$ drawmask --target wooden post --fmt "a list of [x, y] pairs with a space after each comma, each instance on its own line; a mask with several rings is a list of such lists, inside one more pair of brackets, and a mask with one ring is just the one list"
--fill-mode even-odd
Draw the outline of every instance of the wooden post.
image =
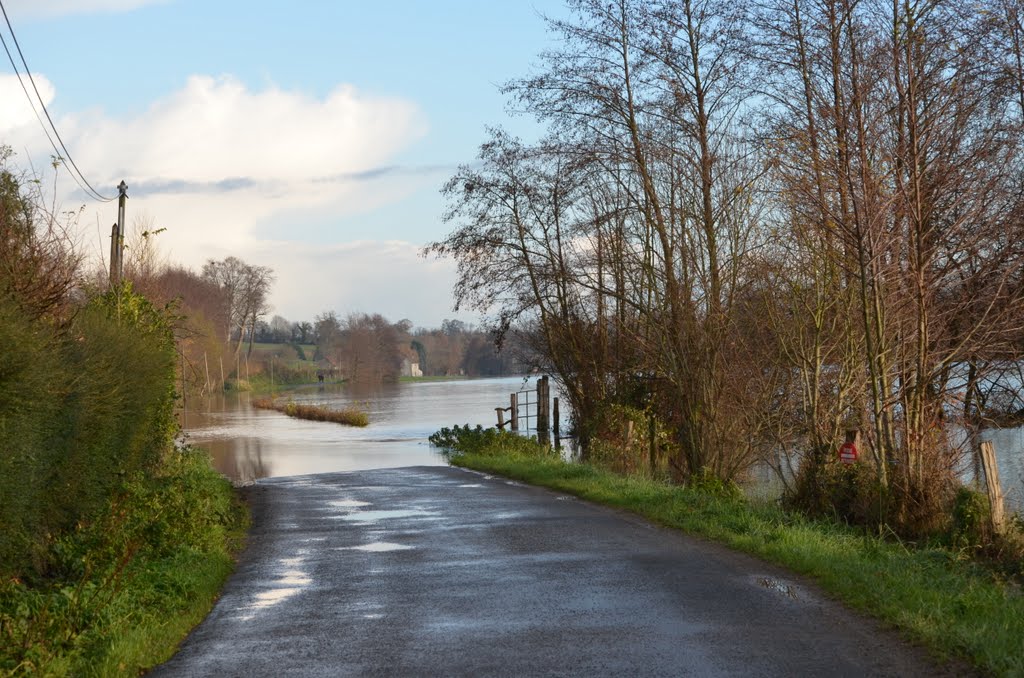
[[985, 477], [987, 493], [990, 501], [992, 527], [997, 534], [1002, 534], [1005, 526], [1004, 500], [993, 442], [980, 442], [979, 450]]
[[505, 425], [504, 414], [504, 408], [496, 407], [495, 410], [497, 417], [497, 428], [502, 431]]
[[538, 398], [537, 409], [537, 421], [538, 441], [545, 445], [549, 444], [550, 418], [549, 420], [550, 408], [550, 404], [548, 386], [548, 376], [541, 376], [537, 383], [537, 394]]
[[549, 404], [547, 389], [547, 376], [542, 376], [537, 383], [537, 430], [545, 433], [549, 431], [548, 408]]
[[210, 392], [210, 381], [208, 361], [207, 353], [204, 350], [204, 362], [206, 378], [205, 390], [206, 394]]
[[651, 476], [654, 477], [656, 472], [656, 420], [652, 411], [649, 415], [648, 427], [649, 441], [649, 460]]
[[510, 422], [511, 426], [510, 427], [512, 431], [518, 431], [518, 421], [519, 417], [518, 410], [518, 394], [513, 392], [510, 396], [510, 416], [511, 420]]
[[118, 264], [119, 243], [120, 239], [118, 228], [118, 223], [113, 223], [111, 231], [110, 264], [109, 277], [109, 283], [111, 287], [116, 286], [120, 280]]
[[552, 423], [554, 445], [556, 449], [561, 449], [560, 436], [560, 427], [559, 398], [555, 397], [553, 400], [553, 416]]

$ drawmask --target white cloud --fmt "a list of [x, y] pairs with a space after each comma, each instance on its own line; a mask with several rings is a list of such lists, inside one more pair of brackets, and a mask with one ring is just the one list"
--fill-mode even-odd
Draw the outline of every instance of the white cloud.
[[294, 182], [308, 182], [323, 177], [367, 171], [380, 165], [427, 129], [416, 106], [404, 99], [366, 96], [343, 84], [322, 99], [273, 87], [255, 93], [231, 77], [192, 76], [181, 90], [152, 105], [145, 113], [131, 120], [114, 120], [96, 115], [74, 116], [63, 122], [77, 141], [75, 154], [85, 157], [104, 157], [111, 182], [124, 175], [130, 182], [193, 182], [201, 184], [243, 179], [279, 188]]
[[[5, 133], [28, 126], [33, 126], [45, 143], [45, 138], [33, 111], [32, 107], [16, 75], [12, 74], [0, 74], [0, 134]], [[51, 82], [44, 76], [39, 74], [33, 74], [33, 79], [45, 105], [49, 107], [55, 96], [55, 89]], [[26, 78], [25, 85], [34, 102], [35, 93], [30, 82]], [[36, 102], [36, 110], [43, 115]]]
[[[379, 240], [355, 240], [355, 236], [322, 224], [363, 215], [404, 200], [424, 185], [437, 183], [437, 175], [395, 166], [395, 156], [426, 132], [427, 125], [417, 106], [406, 99], [366, 95], [344, 84], [321, 98], [273, 87], [254, 91], [232, 77], [194, 76], [179, 90], [154, 103], [145, 112], [127, 119], [115, 119], [98, 110], [64, 115], [56, 122], [80, 167], [100, 191], [110, 194], [121, 177], [129, 184], [128, 221], [138, 214], [151, 215], [157, 227], [167, 227], [158, 242], [171, 261], [198, 268], [205, 260], [234, 256], [275, 269], [277, 280], [271, 300], [276, 312], [294, 320], [308, 319], [325, 310], [378, 312], [395, 321], [406, 316], [418, 325], [435, 325], [452, 314], [451, 287], [455, 278], [454, 262], [421, 259], [419, 243], [397, 242], [387, 233], [379, 233]], [[117, 218], [115, 205], [90, 203], [83, 224], [82, 239], [96, 255], [106, 250], [110, 224]], [[29, 126], [23, 111], [0, 116], [0, 136], [6, 129], [39, 153], [41, 132]], [[316, 234], [305, 233], [302, 218], [314, 218], [320, 226]], [[435, 214], [416, 214], [424, 226], [437, 222]], [[75, 185], [63, 178], [69, 196]]]
[[170, 0], [8, 0], [5, 4], [11, 19], [48, 18], [70, 15], [78, 15], [98, 13], [114, 13], [128, 11], [151, 5], [164, 4]]
[[[419, 244], [399, 241], [358, 241], [323, 247], [317, 247], [286, 242], [266, 243], [263, 263], [273, 267], [278, 277], [271, 300], [276, 311], [293, 321], [309, 320], [322, 311], [334, 310], [343, 316], [351, 312], [379, 313], [394, 322], [408, 317], [416, 326], [439, 326], [441, 319], [453, 317], [451, 291], [456, 275], [454, 261], [421, 258]], [[472, 316], [457, 314], [462, 320], [473, 321]]]

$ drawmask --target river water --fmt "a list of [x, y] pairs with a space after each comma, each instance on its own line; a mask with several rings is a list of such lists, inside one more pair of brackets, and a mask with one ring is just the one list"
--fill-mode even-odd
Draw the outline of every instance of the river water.
[[[216, 469], [237, 483], [247, 483], [265, 477], [423, 465], [445, 465], [444, 459], [427, 441], [428, 436], [442, 427], [458, 424], [493, 426], [496, 420], [495, 408], [508, 405], [510, 392], [536, 388], [536, 378], [509, 378], [403, 383], [360, 389], [344, 386], [309, 387], [289, 393], [295, 401], [339, 409], [352, 406], [367, 412], [371, 424], [361, 428], [291, 418], [277, 412], [251, 408], [249, 393], [231, 393], [189, 402], [184, 426], [189, 441], [211, 452]], [[981, 438], [994, 442], [1009, 510], [1024, 513], [1024, 427], [986, 431]], [[771, 488], [752, 488], [753, 494], [764, 496]]]
[[344, 386], [309, 387], [288, 393], [294, 401], [339, 409], [352, 406], [366, 412], [371, 423], [364, 428], [290, 418], [278, 412], [251, 408], [249, 393], [229, 393], [189, 402], [184, 425], [188, 442], [207, 449], [213, 457], [216, 469], [237, 483], [248, 483], [260, 478], [419, 465], [445, 465], [444, 459], [427, 441], [428, 436], [443, 427], [461, 424], [492, 426], [496, 423], [495, 407], [508, 406], [509, 394], [524, 388], [535, 388], [536, 378], [512, 377], [508, 378], [402, 383], [363, 389]]

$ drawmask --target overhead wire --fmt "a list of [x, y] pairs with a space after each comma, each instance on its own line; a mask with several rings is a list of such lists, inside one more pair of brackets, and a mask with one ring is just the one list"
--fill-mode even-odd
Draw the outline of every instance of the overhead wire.
[[[34, 101], [25, 84], [16, 62], [7, 44], [2, 31], [0, 31], [0, 42], [3, 46], [17, 78], [26, 97], [50, 144], [58, 158], [66, 158], [70, 164], [69, 173], [81, 189], [95, 199], [101, 202], [107, 202], [114, 201], [114, 197], [104, 196], [92, 186], [78, 167], [60, 135], [44, 103], [20, 46], [2, 0], [0, 0], [0, 8], [26, 75], [27, 75], [40, 106], [49, 124], [49, 129], [40, 116]], [[59, 144], [60, 150], [50, 134], [51, 129]]]

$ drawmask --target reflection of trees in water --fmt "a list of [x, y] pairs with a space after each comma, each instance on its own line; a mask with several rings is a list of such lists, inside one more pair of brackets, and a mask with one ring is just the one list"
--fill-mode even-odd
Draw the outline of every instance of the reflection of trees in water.
[[200, 445], [209, 451], [213, 460], [213, 465], [216, 470], [236, 483], [249, 483], [259, 479], [267, 477], [271, 474], [273, 466], [269, 461], [264, 458], [262, 442], [259, 438], [245, 437], [239, 437], [228, 440], [207, 442]]
[[241, 438], [234, 441], [235, 480], [241, 482], [250, 482], [270, 476], [272, 465], [263, 459], [262, 441], [258, 438]]

